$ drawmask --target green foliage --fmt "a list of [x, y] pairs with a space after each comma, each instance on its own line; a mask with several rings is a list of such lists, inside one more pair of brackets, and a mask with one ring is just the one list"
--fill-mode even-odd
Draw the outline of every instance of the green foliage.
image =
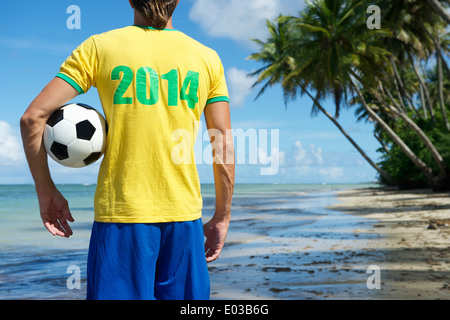
[[[389, 152], [381, 148], [377, 151], [383, 154], [379, 165], [390, 174], [400, 188], [406, 189], [411, 188], [421, 188], [428, 187], [429, 183], [424, 175], [412, 162], [397, 145], [393, 144], [391, 140], [386, 135], [382, 134], [384, 140], [390, 147]], [[446, 165], [450, 167], [450, 135], [443, 124], [441, 114], [437, 113], [435, 122], [430, 119], [425, 120], [421, 119], [417, 121], [420, 126], [437, 148], [444, 159]], [[405, 126], [400, 119], [396, 124], [396, 131], [402, 139], [407, 142], [408, 146], [413, 150], [415, 154], [429, 165], [436, 173], [440, 170], [423, 143], [414, 132]], [[386, 183], [381, 176], [379, 181]]]
[[[448, 26], [425, 0], [309, 0], [299, 16], [279, 16], [274, 22], [268, 21], [267, 26], [270, 36], [266, 41], [254, 40], [261, 50], [251, 55], [250, 59], [263, 63], [263, 67], [253, 73], [258, 78], [254, 86], [262, 84], [258, 96], [273, 85], [281, 85], [286, 102], [306, 93], [313, 101], [312, 114], [324, 109], [319, 104], [325, 99], [332, 99], [335, 103], [335, 117], [331, 119], [335, 124], [342, 104], [356, 108], [357, 120], [375, 121], [375, 132], [390, 149], [380, 148], [382, 154], [381, 169], [363, 155], [380, 174], [380, 181], [394, 183], [404, 188], [442, 185], [442, 181], [450, 188], [450, 134], [443, 113], [448, 118], [450, 90], [450, 71], [445, 59], [439, 68], [427, 63], [431, 57], [448, 56], [450, 49], [450, 37], [446, 30]], [[368, 5], [377, 4], [381, 8], [382, 29], [368, 30], [366, 23]], [[362, 150], [352, 141], [353, 145], [363, 154]], [[443, 99], [445, 106], [439, 104]]]

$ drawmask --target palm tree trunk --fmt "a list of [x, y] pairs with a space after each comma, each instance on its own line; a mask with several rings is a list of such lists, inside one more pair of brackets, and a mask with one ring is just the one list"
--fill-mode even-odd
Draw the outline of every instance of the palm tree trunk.
[[408, 55], [412, 63], [414, 72], [424, 93], [425, 97], [426, 105], [423, 106], [426, 108], [428, 107], [428, 110], [433, 121], [434, 122], [436, 121], [434, 112], [433, 107], [428, 89], [425, 84], [421, 75], [420, 76], [420, 71], [414, 59], [408, 51]]
[[402, 98], [403, 97], [399, 96], [399, 100], [400, 104], [396, 102], [389, 89], [390, 88], [385, 87], [381, 84], [386, 92], [387, 94], [387, 95], [397, 109], [401, 110], [405, 112], [406, 112], [406, 108], [404, 104], [403, 103]]
[[332, 121], [341, 132], [348, 140], [358, 151], [369, 164], [386, 180], [389, 185], [394, 185], [395, 183], [392, 177], [369, 158], [367, 155], [351, 137], [343, 128], [335, 118], [324, 109], [322, 105], [318, 102], [316, 98], [311, 95], [308, 90], [305, 89], [306, 94], [314, 101], [314, 103], [325, 116]]
[[357, 86], [351, 81], [352, 86], [356, 91], [362, 102], [363, 106], [370, 115], [372, 119], [378, 122], [381, 127], [402, 150], [405, 154], [423, 173], [428, 179], [430, 184], [432, 184], [433, 178], [433, 173], [432, 169], [425, 164], [406, 144], [384, 121], [384, 120], [375, 113], [367, 104], [365, 100]]
[[[397, 109], [401, 110], [406, 112], [406, 108], [404, 103], [403, 102], [401, 95], [398, 96], [399, 100], [399, 103], [397, 103], [392, 95], [391, 90], [390, 91], [388, 87], [383, 86], [383, 84], [381, 84], [386, 92], [387, 94], [387, 95]], [[397, 89], [397, 93], [399, 93], [398, 91]]]
[[422, 86], [419, 85], [420, 91], [420, 96], [422, 108], [425, 120], [426, 119], [428, 119], [428, 114], [425, 100], [424, 93]]
[[392, 152], [390, 150], [386, 145], [379, 135], [377, 135], [374, 131], [374, 136], [376, 139], [380, 144], [388, 155], [389, 154]]
[[450, 69], [444, 58], [443, 53], [442, 55], [442, 50], [438, 50], [438, 52], [437, 52], [439, 55], [440, 56], [443, 67], [443, 68], [447, 74], [448, 75], [450, 75]]
[[401, 78], [399, 73], [393, 56], [391, 56], [390, 60], [393, 67], [395, 78], [397, 81], [393, 83], [398, 83], [398, 95], [400, 96], [404, 95], [406, 100], [407, 100], [409, 108], [413, 110], [416, 115], [421, 118], [422, 118], [422, 116], [415, 107], [410, 94], [407, 91], [403, 82], [402, 78]]
[[450, 71], [448, 66], [443, 56], [441, 48], [441, 43], [439, 34], [434, 36], [425, 28], [423, 28], [429, 37], [433, 41], [436, 51], [436, 59], [437, 63], [436, 64], [438, 79], [438, 100], [440, 105], [440, 109], [442, 114], [444, 123], [447, 131], [450, 131], [450, 124], [448, 120], [445, 103], [444, 96], [444, 67], [447, 75], [450, 75]]
[[441, 16], [447, 23], [448, 24], [450, 24], [450, 15], [446, 10], [440, 3], [438, 0], [427, 0], [427, 1], [437, 14]]
[[[422, 129], [405, 113], [398, 109], [388, 108], [393, 111], [394, 115], [398, 116], [403, 119], [406, 125], [414, 131], [425, 145], [428, 150], [437, 164], [441, 172], [447, 180], [450, 180], [450, 172], [445, 163], [442, 157], [437, 149]], [[375, 97], [379, 103], [384, 104], [384, 103], [377, 93], [372, 90], [366, 85], [364, 81], [357, 76], [353, 71], [351, 71], [352, 75], [358, 77], [358, 81], [360, 81], [366, 89], [370, 91]], [[359, 91], [359, 89], [352, 83], [353, 87]]]
[[440, 42], [439, 35], [437, 35], [435, 40], [436, 50], [437, 50], [436, 55], [437, 62], [438, 84], [438, 93], [441, 112], [443, 116], [443, 120], [447, 130], [450, 131], [450, 125], [447, 116], [444, 99], [443, 75], [443, 70], [442, 66], [443, 62], [442, 57], [439, 53], [440, 51]]

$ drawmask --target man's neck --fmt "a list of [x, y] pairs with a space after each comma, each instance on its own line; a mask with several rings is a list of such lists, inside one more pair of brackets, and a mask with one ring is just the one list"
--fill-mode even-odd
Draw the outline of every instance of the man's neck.
[[[146, 20], [140, 15], [135, 12], [134, 19], [134, 25], [144, 26], [153, 27], [153, 26], [149, 24], [147, 20]], [[164, 29], [174, 29], [172, 23], [172, 16], [168, 21]]]

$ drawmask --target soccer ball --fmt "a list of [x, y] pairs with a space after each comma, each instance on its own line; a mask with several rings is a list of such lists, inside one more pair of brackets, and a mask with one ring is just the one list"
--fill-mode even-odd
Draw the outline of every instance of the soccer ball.
[[107, 125], [103, 116], [93, 108], [87, 105], [79, 103], [74, 103], [63, 106], [52, 114], [48, 120], [44, 132], [43, 140], [45, 149], [52, 159], [58, 163], [65, 166], [75, 168], [85, 167], [97, 161], [104, 153], [106, 143]]

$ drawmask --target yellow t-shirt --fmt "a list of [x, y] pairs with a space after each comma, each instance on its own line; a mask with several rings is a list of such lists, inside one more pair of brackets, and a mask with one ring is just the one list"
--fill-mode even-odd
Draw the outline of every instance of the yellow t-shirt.
[[100, 167], [95, 199], [95, 220], [99, 222], [132, 223], [148, 223], [196, 220], [201, 217], [202, 203], [199, 179], [194, 157], [194, 147], [200, 119], [206, 104], [219, 101], [228, 101], [228, 93], [222, 63], [217, 53], [177, 30], [170, 29], [158, 30], [148, 27], [130, 26], [90, 37], [78, 47], [64, 63], [57, 76], [65, 80], [81, 93], [87, 92], [92, 85], [97, 88], [108, 126], [107, 148]]

